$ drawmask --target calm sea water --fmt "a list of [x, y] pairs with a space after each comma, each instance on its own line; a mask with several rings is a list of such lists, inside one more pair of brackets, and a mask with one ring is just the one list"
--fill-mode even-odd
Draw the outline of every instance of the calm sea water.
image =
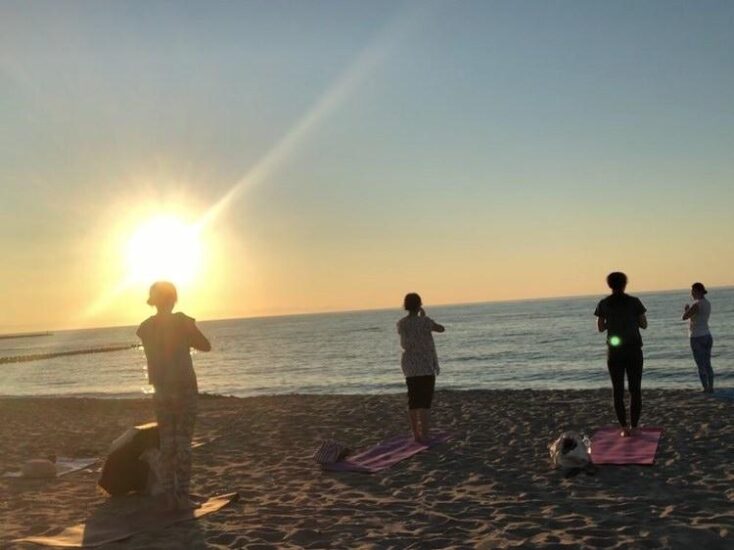
[[[399, 365], [400, 348], [394, 325], [403, 312], [392, 310], [203, 322], [200, 327], [212, 340], [213, 352], [193, 356], [201, 391], [242, 396], [289, 393], [374, 393], [403, 391], [404, 384]], [[573, 298], [426, 308], [430, 316], [447, 327], [446, 333], [435, 336], [442, 370], [438, 387], [459, 389], [488, 388], [581, 389], [609, 386], [605, 363], [604, 337], [596, 332], [593, 311], [599, 297]], [[0, 365], [0, 395], [59, 395], [129, 397], [152, 391], [146, 382], [144, 356], [140, 347], [117, 352], [70, 356]], [[686, 324], [680, 321], [683, 304], [688, 300], [687, 291], [638, 295], [648, 308], [649, 328], [643, 335], [645, 343], [645, 371], [643, 383], [646, 387], [697, 388], [699, 383], [687, 340]], [[0, 357], [48, 353], [136, 343], [135, 327], [62, 332], [36, 338], [0, 340]], [[730, 367], [734, 349], [734, 288], [712, 290], [709, 295], [712, 305], [711, 328], [715, 339], [713, 363], [719, 387], [734, 385]]]

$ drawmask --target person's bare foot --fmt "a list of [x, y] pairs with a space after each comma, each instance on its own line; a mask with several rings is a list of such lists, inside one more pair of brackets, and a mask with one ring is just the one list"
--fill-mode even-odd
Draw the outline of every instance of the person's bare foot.
[[625, 426], [626, 427], [623, 427], [620, 433], [620, 436], [623, 437], [630, 437], [631, 435], [631, 431], [629, 427]]

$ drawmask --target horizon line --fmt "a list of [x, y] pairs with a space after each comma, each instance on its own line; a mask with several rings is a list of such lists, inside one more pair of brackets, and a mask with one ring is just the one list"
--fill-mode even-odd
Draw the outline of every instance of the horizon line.
[[[299, 311], [287, 313], [257, 314], [232, 317], [197, 319], [197, 322], [206, 323], [211, 323], [251, 319], [266, 319], [354, 313], [387, 311], [401, 309], [400, 306], [390, 307], [380, 307], [356, 309], [330, 309], [318, 311]], [[594, 297], [602, 294], [589, 294], [556, 295], [537, 297], [514, 298], [508, 299], [437, 303], [429, 307], [436, 308], [490, 304], [514, 303], [534, 301], [547, 301], [564, 299]], [[137, 326], [133, 324], [114, 324], [112, 325], [49, 329], [37, 329], [20, 332], [0, 332], [0, 337], [7, 338], [23, 337], [29, 334], [40, 334], [60, 332], [66, 332], [123, 328]], [[660, 293], [669, 293], [688, 290], [686, 287], [649, 290], [642, 290], [634, 294], [645, 295]], [[712, 286], [711, 289], [725, 290], [734, 289], [734, 284], [728, 284], [717, 286]]]

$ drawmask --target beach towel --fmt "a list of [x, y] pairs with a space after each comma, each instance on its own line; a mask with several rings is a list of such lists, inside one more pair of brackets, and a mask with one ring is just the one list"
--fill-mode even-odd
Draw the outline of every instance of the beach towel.
[[216, 511], [228, 504], [238, 499], [238, 493], [230, 493], [208, 499], [193, 510], [163, 511], [137, 510], [126, 515], [114, 515], [108, 514], [68, 528], [53, 536], [34, 536], [17, 539], [12, 542], [26, 542], [55, 547], [77, 548], [94, 547], [125, 539], [142, 532], [162, 529], [176, 523], [196, 519]]
[[[96, 458], [79, 458], [57, 457], [55, 462], [56, 468], [56, 477], [60, 477], [81, 470], [85, 469], [95, 464], [100, 459]], [[5, 472], [2, 477], [19, 478], [23, 478], [22, 471]]]
[[630, 464], [653, 465], [659, 441], [663, 431], [663, 428], [641, 428], [638, 434], [628, 437], [620, 437], [621, 428], [617, 426], [610, 426], [599, 429], [591, 438], [591, 456], [593, 464], [615, 464], [619, 465]]
[[359, 452], [335, 463], [322, 466], [325, 470], [339, 472], [349, 472], [374, 473], [388, 468], [401, 461], [448, 440], [448, 434], [435, 435], [427, 444], [417, 443], [411, 435], [400, 435], [383, 441], [370, 448]]

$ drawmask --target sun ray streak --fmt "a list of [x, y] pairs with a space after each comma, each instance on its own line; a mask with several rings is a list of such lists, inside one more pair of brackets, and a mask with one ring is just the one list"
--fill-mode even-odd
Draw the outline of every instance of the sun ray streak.
[[341, 106], [375, 70], [387, 57], [390, 52], [397, 46], [398, 42], [428, 19], [438, 7], [438, 3], [431, 2], [409, 3], [390, 21], [324, 93], [321, 97], [264, 156], [259, 159], [201, 218], [197, 224], [201, 227], [209, 225], [227, 209], [232, 202], [246, 190], [255, 186], [267, 179], [308, 136], [316, 126]]

